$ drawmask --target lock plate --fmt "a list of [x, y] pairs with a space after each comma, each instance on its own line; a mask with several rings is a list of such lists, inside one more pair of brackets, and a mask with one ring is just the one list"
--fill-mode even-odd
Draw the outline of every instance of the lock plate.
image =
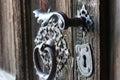
[[89, 44], [87, 43], [88, 44], [84, 44], [82, 45], [78, 44], [75, 46], [77, 57], [76, 56], [77, 60], [77, 63], [78, 69], [83, 76], [88, 77], [92, 74], [93, 68], [92, 55], [91, 49]]

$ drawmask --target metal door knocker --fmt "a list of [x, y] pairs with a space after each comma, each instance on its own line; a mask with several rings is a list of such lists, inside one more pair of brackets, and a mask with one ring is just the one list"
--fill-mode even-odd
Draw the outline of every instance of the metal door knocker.
[[34, 67], [39, 78], [39, 80], [53, 80], [54, 78], [62, 69], [66, 63], [68, 58], [69, 58], [70, 54], [69, 49], [68, 49], [66, 41], [62, 32], [62, 30], [66, 29], [71, 26], [77, 26], [81, 25], [84, 27], [82, 28], [88, 29], [88, 26], [93, 24], [93, 23], [89, 15], [87, 14], [86, 13], [84, 9], [82, 8], [80, 11], [82, 10], [82, 12], [80, 12], [80, 16], [72, 19], [68, 18], [64, 13], [60, 12], [43, 12], [39, 10], [36, 10], [32, 12], [34, 13], [36, 18], [37, 18], [37, 22], [40, 24], [40, 28], [34, 41], [35, 43], [35, 47], [33, 53], [33, 57]]

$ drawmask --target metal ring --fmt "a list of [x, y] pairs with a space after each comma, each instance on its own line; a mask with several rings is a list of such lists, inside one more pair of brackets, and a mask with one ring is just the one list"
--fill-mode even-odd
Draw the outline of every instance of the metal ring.
[[[50, 58], [52, 62], [52, 66], [49, 71], [50, 72], [43, 72], [45, 71], [41, 68], [44, 68], [40, 66], [44, 65], [44, 60], [43, 62], [41, 58], [43, 58], [39, 55], [41, 54], [39, 48], [40, 50], [40, 46], [37, 46], [34, 48], [33, 55], [34, 67], [36, 71], [36, 73], [39, 77], [40, 80], [42, 79], [43, 80], [52, 80], [55, 75], [56, 69], [56, 59], [52, 49], [50, 47], [46, 47], [44, 50]], [[48, 71], [47, 69], [46, 71]], [[40, 60], [40, 61], [39, 62], [39, 60]], [[42, 63], [42, 64], [41, 65], [41, 63]]]

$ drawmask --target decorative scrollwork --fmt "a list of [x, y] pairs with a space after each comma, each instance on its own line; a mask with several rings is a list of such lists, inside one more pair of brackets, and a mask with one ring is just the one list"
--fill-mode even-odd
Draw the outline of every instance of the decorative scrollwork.
[[[36, 73], [39, 77], [40, 79], [49, 80], [48, 78], [52, 76], [50, 76], [52, 69], [53, 69], [57, 70], [53, 72], [52, 71], [52, 75], [54, 75], [53, 73], [59, 73], [59, 72], [63, 67], [67, 60], [70, 55], [69, 51], [67, 47], [67, 45], [61, 30], [63, 30], [65, 27], [64, 19], [63, 18], [60, 14], [56, 12], [46, 13], [44, 14], [37, 11], [39, 10], [35, 10], [34, 12], [36, 17], [38, 17], [37, 22], [41, 24], [40, 27], [40, 28], [34, 42], [35, 42], [36, 46], [34, 50], [34, 54], [33, 52], [34, 57], [34, 61], [35, 65]], [[43, 63], [39, 66], [37, 66], [39, 61], [38, 62], [37, 56], [39, 56], [39, 57]], [[41, 65], [42, 66], [44, 65], [45, 70], [47, 70], [46, 75], [43, 70], [39, 69]], [[50, 43], [50, 40], [52, 44], [48, 44], [48, 40]], [[48, 45], [48, 47], [44, 47], [44, 45]], [[34, 55], [39, 54], [36, 56]], [[35, 51], [37, 50], [38, 52]], [[47, 19], [46, 17], [47, 15]]]
[[84, 6], [83, 6], [81, 10], [78, 12], [80, 12], [80, 16], [76, 17], [78, 18], [73, 18], [71, 19], [67, 17], [64, 13], [60, 12], [43, 12], [39, 10], [36, 10], [32, 12], [34, 13], [36, 18], [37, 18], [37, 22], [40, 24], [40, 28], [34, 41], [35, 42], [35, 46], [33, 54], [34, 67], [36, 71], [36, 73], [39, 77], [40, 80], [52, 80], [54, 76], [58, 74], [62, 69], [66, 63], [70, 55], [69, 48], [68, 50], [67, 44], [65, 40], [64, 36], [62, 32], [62, 30], [66, 29], [70, 26], [78, 26], [82, 25], [83, 29], [88, 31], [88, 26], [92, 25], [93, 23]]

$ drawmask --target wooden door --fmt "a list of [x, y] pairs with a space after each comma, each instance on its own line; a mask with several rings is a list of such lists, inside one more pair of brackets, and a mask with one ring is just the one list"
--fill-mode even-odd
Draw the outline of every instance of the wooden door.
[[0, 0], [0, 36], [0, 51], [1, 51], [0, 55], [0, 59], [1, 65], [0, 63], [0, 68], [8, 73], [12, 74], [16, 80], [38, 80], [38, 77], [34, 69], [33, 58], [33, 48], [35, 47], [34, 40], [37, 34], [39, 27], [40, 29], [39, 25], [34, 17], [33, 10], [38, 9], [42, 9], [40, 10], [47, 11], [49, 7], [52, 11], [59, 11], [63, 12], [69, 17], [75, 17], [77, 14], [77, 10], [81, 10], [83, 3], [86, 7], [86, 8], [91, 16], [93, 16], [94, 25], [94, 29], [93, 31], [89, 31], [86, 39], [91, 46], [92, 50], [93, 66], [93, 72], [91, 76], [87, 77], [82, 76], [79, 71], [77, 66], [76, 59], [75, 45], [79, 43], [82, 44], [85, 42], [80, 40], [82, 39], [81, 34], [82, 36], [81, 30], [79, 30], [79, 27], [71, 27], [66, 30], [63, 31], [66, 40], [71, 53], [71, 55], [68, 60], [62, 71], [60, 73], [58, 80], [100, 80], [100, 37], [99, 12], [100, 14], [99, 7], [99, 0], [19, 0], [9, 0], [11, 1], [5, 0]]
[[[73, 7], [72, 12], [72, 16], [75, 16], [77, 14], [77, 10], [78, 10], [83, 6], [81, 5], [85, 4], [88, 11], [91, 16], [93, 16], [94, 26], [92, 27], [94, 27], [93, 31], [89, 31], [86, 35], [87, 36], [86, 39], [88, 41], [82, 40], [83, 39], [82, 36], [83, 34], [79, 27], [77, 28], [72, 28], [72, 37], [73, 35], [72, 39], [73, 41], [72, 43], [74, 46], [72, 46], [73, 51], [74, 63], [74, 80], [100, 80], [100, 37], [99, 33], [100, 35], [99, 26], [99, 8], [98, 3], [99, 5], [99, 0], [75, 0], [73, 1], [72, 2]], [[83, 44], [85, 43], [89, 43], [92, 49], [93, 65], [94, 69], [93, 67], [94, 70], [91, 76], [90, 77], [86, 77], [82, 76], [78, 70], [78, 68], [76, 64], [78, 63], [76, 63], [76, 59], [75, 56], [76, 58], [75, 48], [74, 48], [77, 43], [78, 44]]]
[[[30, 4], [32, 3], [28, 1], [30, 0], [23, 1], [25, 0], [18, 1], [20, 0], [0, 0], [0, 80], [31, 80], [28, 78], [32, 77], [31, 75], [33, 70], [32, 63], [32, 50], [31, 43], [32, 41], [31, 36], [31, 32], [30, 19], [31, 15], [29, 14], [30, 12]], [[33, 78], [30, 79], [33, 80]], [[27, 6], [26, 4], [27, 2]], [[29, 63], [29, 67], [28, 65]]]
[[[100, 42], [99, 20], [99, 0], [36, 0], [32, 0], [32, 5], [31, 3], [32, 11], [36, 9], [40, 9], [44, 11], [47, 11], [49, 7], [52, 11], [60, 11], [64, 12], [67, 16], [71, 18], [71, 17], [75, 17], [77, 14], [77, 10], [79, 10], [81, 9], [83, 4], [85, 4], [86, 8], [91, 16], [93, 16], [94, 26], [94, 30], [89, 32], [88, 33], [87, 39], [89, 44], [91, 45], [92, 49], [93, 61], [93, 65], [94, 69], [92, 75], [89, 77], [85, 77], [81, 75], [78, 69], [76, 61], [76, 56], [75, 47], [76, 43], [84, 44], [84, 41], [81, 41], [82, 37], [82, 33], [79, 32], [81, 32], [79, 28], [80, 27], [76, 28], [71, 27], [64, 31], [63, 31], [65, 38], [67, 41], [68, 46], [70, 50], [71, 54], [70, 58], [69, 58], [67, 63], [63, 69], [60, 73], [59, 78], [57, 79], [62, 80], [100, 80]], [[39, 28], [39, 24], [37, 24], [33, 14], [32, 15], [32, 43], [34, 40]], [[35, 78], [38, 76], [34, 75]], [[34, 43], [33, 43], [33, 47], [34, 47]]]

